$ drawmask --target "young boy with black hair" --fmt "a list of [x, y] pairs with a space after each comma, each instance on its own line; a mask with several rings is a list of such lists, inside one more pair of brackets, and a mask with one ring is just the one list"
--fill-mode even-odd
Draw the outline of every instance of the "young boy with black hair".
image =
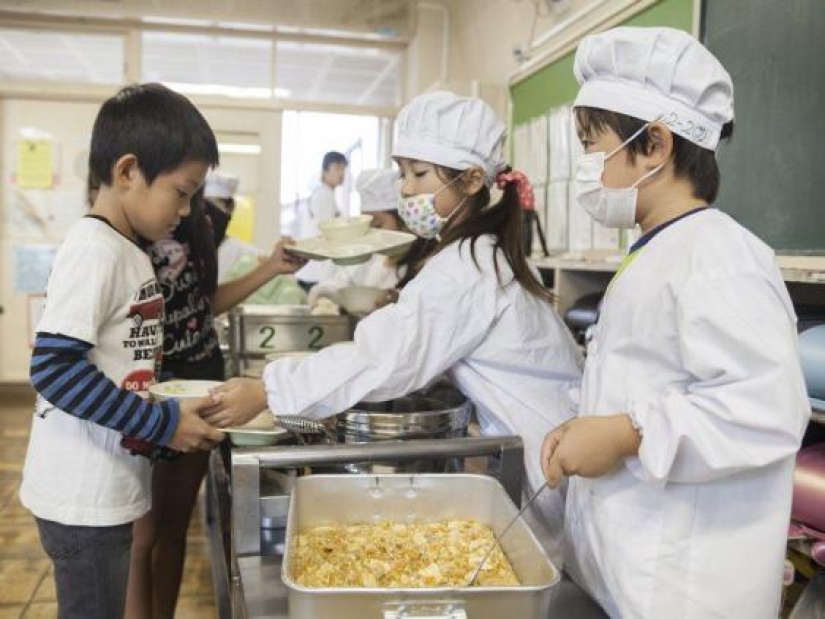
[[717, 58], [687, 33], [672, 29], [622, 27], [584, 38], [576, 54], [575, 71], [581, 87], [574, 106], [577, 128], [585, 153], [577, 163], [574, 186], [577, 202], [597, 221], [613, 228], [641, 227], [642, 232], [607, 289], [585, 366], [579, 416], [548, 433], [541, 461], [549, 484], [554, 487], [570, 474], [565, 517], [565, 568], [613, 617], [705, 619], [712, 617], [774, 618], [778, 616], [795, 458], [810, 412], [797, 352], [794, 310], [771, 248], [713, 205], [721, 183], [715, 149], [733, 131], [733, 82]]
[[211, 398], [153, 403], [141, 396], [155, 380], [162, 347], [163, 298], [150, 261], [139, 243], [164, 238], [190, 210], [190, 199], [203, 183], [207, 170], [218, 163], [217, 141], [205, 119], [187, 99], [158, 84], [126, 87], [102, 105], [93, 128], [90, 157], [90, 175], [101, 183], [90, 213], [71, 227], [58, 253], [48, 285], [46, 307], [38, 329], [31, 365], [31, 381], [38, 394], [20, 493], [22, 503], [34, 514], [44, 549], [53, 562], [60, 617], [122, 617], [124, 608], [133, 522], [150, 509], [150, 459], [130, 453], [154, 444], [184, 452], [207, 449], [223, 439], [223, 434], [202, 420], [197, 412], [211, 404]]

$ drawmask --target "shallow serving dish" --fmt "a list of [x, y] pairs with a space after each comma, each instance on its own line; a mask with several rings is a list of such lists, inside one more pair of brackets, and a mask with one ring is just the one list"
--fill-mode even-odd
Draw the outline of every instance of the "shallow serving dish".
[[396, 256], [404, 253], [415, 240], [415, 236], [408, 233], [372, 228], [364, 234], [349, 241], [339, 241], [333, 242], [322, 236], [297, 241], [294, 245], [287, 246], [287, 251], [297, 256], [312, 260], [331, 260], [336, 264], [344, 266], [367, 262], [375, 253], [390, 256]]
[[299, 586], [291, 576], [297, 536], [300, 531], [318, 526], [382, 521], [401, 522], [420, 522], [455, 519], [473, 519], [490, 526], [497, 535], [517, 513], [517, 508], [498, 481], [486, 475], [452, 474], [396, 475], [314, 475], [297, 479], [289, 508], [282, 579], [289, 590], [289, 618], [294, 619], [396, 619], [400, 617], [423, 617], [453, 619], [500, 619], [510, 617], [522, 619], [546, 619], [560, 576], [558, 569], [551, 563], [537, 539], [523, 520], [517, 521], [502, 540], [501, 545], [521, 585], [497, 587], [370, 588], [362, 587], [315, 588]]

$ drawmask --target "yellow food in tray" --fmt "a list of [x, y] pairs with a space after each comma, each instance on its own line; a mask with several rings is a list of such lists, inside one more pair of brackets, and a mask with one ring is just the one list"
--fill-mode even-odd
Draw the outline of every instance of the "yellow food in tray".
[[[293, 552], [293, 576], [297, 584], [306, 587], [369, 587], [406, 588], [466, 586], [478, 565], [494, 541], [494, 534], [490, 527], [473, 520], [447, 520], [438, 522], [405, 524], [384, 521], [372, 524], [323, 526], [305, 530], [298, 535]], [[493, 552], [476, 580], [475, 586], [518, 586], [519, 582], [509, 562], [499, 546]]]

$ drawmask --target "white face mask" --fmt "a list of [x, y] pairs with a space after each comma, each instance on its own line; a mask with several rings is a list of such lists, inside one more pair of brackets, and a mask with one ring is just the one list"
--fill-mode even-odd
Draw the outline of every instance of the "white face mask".
[[574, 177], [574, 194], [577, 201], [590, 215], [597, 222], [609, 228], [630, 229], [634, 228], [639, 184], [663, 168], [664, 163], [644, 175], [629, 188], [609, 188], [604, 186], [602, 180], [606, 160], [620, 151], [648, 127], [652, 123], [647, 123], [611, 153], [597, 152], [582, 155], [577, 159]]

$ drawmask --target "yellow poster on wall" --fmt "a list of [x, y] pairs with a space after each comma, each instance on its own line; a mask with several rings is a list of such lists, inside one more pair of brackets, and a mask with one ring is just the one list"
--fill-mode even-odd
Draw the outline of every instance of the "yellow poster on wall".
[[46, 139], [21, 139], [18, 143], [16, 178], [16, 183], [19, 188], [27, 189], [36, 188], [52, 188], [53, 175], [53, 141]]
[[227, 229], [227, 235], [239, 240], [249, 243], [253, 243], [254, 239], [255, 209], [256, 206], [254, 198], [249, 196], [236, 196], [234, 213]]

